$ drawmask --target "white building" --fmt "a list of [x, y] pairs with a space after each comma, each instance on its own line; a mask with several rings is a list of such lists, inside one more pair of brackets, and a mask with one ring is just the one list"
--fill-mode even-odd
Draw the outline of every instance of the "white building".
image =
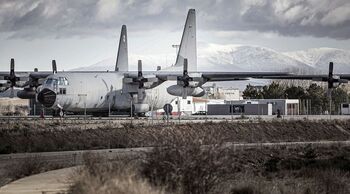
[[239, 90], [240, 89], [234, 88], [227, 88], [217, 87], [216, 84], [211, 85], [213, 86], [206, 86], [202, 88], [206, 91], [206, 98], [213, 99], [234, 100], [239, 100], [243, 99]]
[[213, 99], [197, 98], [193, 98], [193, 109], [192, 114], [197, 113], [201, 111], [207, 112], [208, 110], [208, 105], [211, 104], [225, 104], [225, 100], [219, 99]]
[[341, 114], [344, 115], [350, 115], [350, 104], [346, 103], [342, 103], [341, 106]]
[[[183, 115], [191, 115], [193, 112], [193, 97], [191, 96], [187, 96], [186, 100], [181, 97], [179, 97], [173, 100], [170, 104], [171, 104], [173, 108], [172, 111], [172, 115], [178, 115], [180, 112], [182, 116]], [[157, 115], [164, 114], [164, 110], [162, 109], [158, 109], [160, 110], [155, 111]]]

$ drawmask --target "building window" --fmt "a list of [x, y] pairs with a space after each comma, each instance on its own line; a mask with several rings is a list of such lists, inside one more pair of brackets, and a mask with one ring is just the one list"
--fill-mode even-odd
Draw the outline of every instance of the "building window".
[[349, 104], [343, 104], [343, 108], [349, 108]]
[[191, 101], [189, 100], [188, 99], [187, 104], [191, 104]]
[[175, 101], [176, 106], [178, 103], [178, 101]]

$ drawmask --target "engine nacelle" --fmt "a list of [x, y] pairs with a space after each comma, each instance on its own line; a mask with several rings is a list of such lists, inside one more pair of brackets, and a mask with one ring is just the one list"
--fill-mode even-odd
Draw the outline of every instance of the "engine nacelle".
[[341, 84], [338, 82], [333, 82], [333, 87], [335, 88], [339, 86]]
[[181, 97], [184, 89], [186, 90], [188, 96], [199, 97], [201, 97], [205, 95], [205, 92], [203, 88], [197, 87], [188, 87], [184, 88], [183, 86], [178, 85], [174, 85], [167, 88], [167, 92], [171, 95], [177, 96]]
[[17, 97], [21, 98], [22, 99], [35, 99], [36, 95], [36, 91], [34, 90], [25, 88], [24, 90], [21, 90], [17, 92]]

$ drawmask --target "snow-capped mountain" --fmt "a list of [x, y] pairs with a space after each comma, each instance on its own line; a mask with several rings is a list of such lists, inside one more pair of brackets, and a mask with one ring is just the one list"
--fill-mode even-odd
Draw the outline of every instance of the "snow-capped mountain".
[[250, 72], [269, 71], [269, 72], [274, 71], [278, 72], [285, 71], [299, 73], [309, 72], [313, 70], [311, 66], [301, 61], [297, 60], [282, 53], [268, 48], [255, 46], [237, 46], [230, 50], [222, 51], [218, 51], [214, 53], [207, 57], [207, 70], [226, 71], [246, 71]]
[[346, 72], [346, 73], [350, 72], [350, 52], [349, 50], [345, 50], [333, 48], [313, 48], [311, 49], [299, 51], [289, 52], [283, 53], [286, 55], [299, 61], [311, 66], [317, 70], [318, 70], [322, 72], [328, 72], [328, 65], [330, 61], [334, 62], [334, 72], [337, 73], [342, 73]]
[[70, 69], [73, 71], [104, 71], [108, 70], [111, 71], [115, 70], [115, 66], [116, 60], [115, 58], [108, 58], [106, 59], [105, 59], [92, 65], [83, 67], [77, 67], [79, 68]]
[[[328, 64], [331, 60], [335, 63], [334, 70], [337, 73], [346, 73], [350, 72], [350, 51], [346, 50], [331, 48], [315, 48], [301, 51], [285, 52], [281, 52], [268, 48], [257, 46], [235, 45], [216, 46], [208, 45], [208, 48], [198, 48], [198, 71], [222, 71], [245, 72], [258, 72], [262, 71], [269, 72], [289, 72], [305, 74], [322, 73], [327, 74], [328, 70]], [[137, 59], [143, 59], [144, 70], [155, 70], [157, 65], [162, 64], [163, 69], [175, 62], [175, 57], [171, 57], [164, 61], [165, 56], [137, 56], [131, 55], [129, 61], [131, 71], [137, 69]], [[115, 58], [108, 58], [90, 66], [73, 69], [74, 70], [99, 71], [110, 70], [114, 70], [115, 64]]]

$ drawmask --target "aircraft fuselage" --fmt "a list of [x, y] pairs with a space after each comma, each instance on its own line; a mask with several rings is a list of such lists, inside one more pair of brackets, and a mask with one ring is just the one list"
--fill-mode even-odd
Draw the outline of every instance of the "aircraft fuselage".
[[[74, 73], [70, 72], [68, 73], [57, 73], [48, 77], [39, 92], [38, 99], [44, 106], [56, 109], [60, 108], [67, 111], [78, 112], [88, 111], [91, 112], [96, 112], [112, 110], [123, 110], [130, 109], [132, 97], [129, 92], [131, 88], [124, 88], [126, 87], [131, 87], [123, 83], [124, 74], [121, 72], [100, 72], [98, 73], [94, 72]], [[166, 81], [154, 88], [145, 90], [145, 98], [141, 101], [146, 104], [147, 104], [155, 110], [163, 107], [165, 103], [169, 103], [176, 97], [171, 95], [166, 92], [166, 88], [177, 83], [176, 82], [170, 81]], [[40, 96], [44, 93], [48, 95], [44, 97]]]

